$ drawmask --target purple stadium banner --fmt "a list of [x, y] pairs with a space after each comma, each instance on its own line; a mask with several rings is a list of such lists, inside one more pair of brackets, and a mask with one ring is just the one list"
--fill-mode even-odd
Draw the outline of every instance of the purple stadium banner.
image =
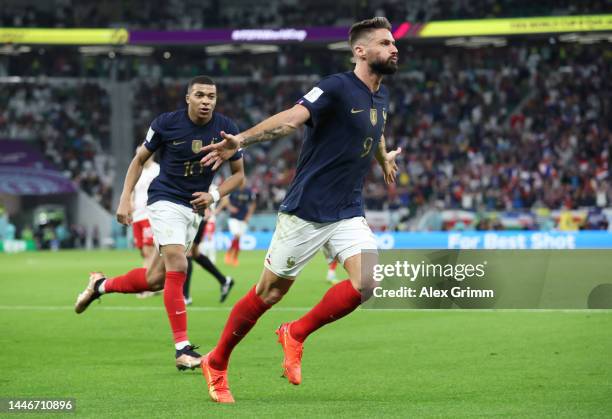
[[76, 191], [74, 184], [52, 165], [45, 158], [35, 147], [26, 141], [0, 140], [0, 193], [12, 195], [42, 195], [72, 193]]
[[310, 28], [293, 28], [271, 29], [262, 28], [256, 29], [218, 29], [185, 31], [130, 30], [129, 35], [129, 44], [194, 44], [201, 43], [205, 44], [224, 43], [258, 43], [301, 42], [342, 41], [347, 39], [349, 27], [314, 27]]

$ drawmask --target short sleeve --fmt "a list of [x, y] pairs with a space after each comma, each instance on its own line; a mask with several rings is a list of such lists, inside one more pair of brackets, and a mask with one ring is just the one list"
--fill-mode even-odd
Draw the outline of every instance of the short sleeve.
[[[232, 135], [236, 135], [240, 132], [238, 127], [232, 120], [228, 120], [225, 130], [228, 133]], [[229, 161], [234, 161], [238, 160], [243, 157], [243, 154], [241, 149], [239, 149], [235, 154], [230, 157]]]
[[334, 100], [342, 89], [342, 82], [340, 78], [335, 76], [331, 76], [322, 80], [318, 85], [314, 87], [300, 99], [297, 103], [307, 108], [310, 114], [310, 118], [307, 122], [308, 125], [312, 126], [316, 124], [327, 114], [334, 108]]
[[161, 129], [159, 125], [160, 123], [160, 119], [158, 116], [151, 124], [148, 130], [147, 134], [145, 138], [144, 145], [150, 152], [155, 152], [161, 146], [162, 142]]

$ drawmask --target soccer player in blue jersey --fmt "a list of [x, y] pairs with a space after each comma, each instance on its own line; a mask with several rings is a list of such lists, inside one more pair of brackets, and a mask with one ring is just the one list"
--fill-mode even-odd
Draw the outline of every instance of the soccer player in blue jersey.
[[234, 401], [227, 382], [227, 367], [232, 350], [251, 329], [262, 314], [283, 297], [307, 262], [326, 244], [346, 270], [350, 278], [332, 286], [318, 304], [300, 319], [280, 326], [277, 333], [284, 352], [283, 373], [293, 385], [301, 383], [301, 360], [303, 343], [309, 334], [326, 324], [339, 319], [356, 309], [361, 304], [361, 250], [377, 248], [376, 240], [365, 219], [362, 198], [362, 186], [373, 156], [382, 168], [386, 183], [394, 182], [397, 168], [394, 160], [400, 149], [387, 153], [383, 133], [389, 107], [388, 91], [381, 83], [384, 75], [397, 71], [398, 52], [387, 19], [378, 17], [354, 24], [350, 31], [349, 40], [355, 62], [355, 71], [331, 75], [325, 78], [291, 108], [269, 118], [252, 128], [237, 135], [222, 133], [224, 140], [205, 149], [210, 151], [202, 161], [215, 167], [239, 150], [252, 144], [279, 139], [306, 125], [305, 136], [294, 179], [280, 208], [276, 229], [264, 263], [264, 269], [258, 283], [234, 306], [216, 347], [203, 358], [201, 365], [211, 397], [216, 402], [230, 403]]
[[240, 238], [247, 230], [249, 221], [254, 212], [256, 207], [255, 194], [251, 188], [247, 187], [245, 180], [239, 189], [234, 190], [222, 203], [219, 207], [220, 210], [226, 208], [230, 213], [228, 223], [229, 231], [233, 235], [231, 245], [226, 254], [224, 263], [235, 266], [239, 266], [238, 257], [240, 249]]
[[145, 162], [154, 152], [158, 153], [160, 162], [160, 173], [149, 185], [147, 207], [149, 219], [158, 251], [149, 269], [141, 268], [132, 270], [123, 275], [108, 279], [100, 272], [92, 272], [87, 288], [78, 296], [74, 310], [80, 314], [95, 300], [108, 293], [135, 293], [164, 289], [164, 302], [175, 341], [175, 364], [178, 369], [195, 368], [200, 364], [201, 358], [187, 337], [187, 318], [183, 290], [187, 268], [187, 254], [195, 236], [204, 210], [239, 186], [245, 177], [241, 151], [236, 151], [229, 159], [232, 174], [214, 191], [207, 192], [218, 167], [212, 169], [199, 162], [205, 152], [202, 148], [221, 138], [221, 132], [237, 134], [239, 129], [232, 120], [214, 111], [217, 99], [216, 84], [207, 76], [197, 76], [190, 81], [186, 96], [187, 108], [159, 115], [152, 123], [144, 141], [128, 168], [116, 215], [119, 222], [125, 225], [131, 224], [131, 194], [140, 176]]

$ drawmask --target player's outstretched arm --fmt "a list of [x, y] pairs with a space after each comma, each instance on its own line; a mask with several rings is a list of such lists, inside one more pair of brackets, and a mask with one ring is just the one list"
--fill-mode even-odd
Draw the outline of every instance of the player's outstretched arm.
[[153, 154], [145, 147], [139, 147], [127, 170], [123, 188], [116, 214], [117, 221], [124, 225], [130, 225], [132, 221], [132, 195], [134, 188], [140, 177], [145, 163], [151, 156]]
[[228, 160], [238, 149], [247, 147], [251, 145], [267, 141], [277, 140], [292, 133], [310, 118], [310, 114], [307, 108], [298, 104], [291, 108], [270, 117], [253, 127], [237, 135], [232, 135], [221, 131], [221, 134], [224, 139], [220, 142], [206, 146], [201, 150], [208, 153], [202, 158], [201, 163], [207, 166], [213, 164], [213, 170], [215, 170], [221, 165], [223, 161]]
[[230, 167], [232, 174], [218, 187], [218, 197], [215, 199], [211, 193], [205, 192], [196, 192], [191, 195], [195, 198], [190, 201], [194, 212], [202, 213], [205, 209], [210, 207], [213, 203], [221, 199], [239, 187], [245, 177], [243, 159], [241, 158], [234, 161], [230, 161]]
[[375, 157], [381, 167], [383, 171], [385, 183], [388, 184], [394, 183], [396, 176], [398, 168], [395, 159], [401, 152], [401, 148], [388, 152], [386, 150], [385, 138], [383, 134], [380, 140], [379, 145], [375, 153]]

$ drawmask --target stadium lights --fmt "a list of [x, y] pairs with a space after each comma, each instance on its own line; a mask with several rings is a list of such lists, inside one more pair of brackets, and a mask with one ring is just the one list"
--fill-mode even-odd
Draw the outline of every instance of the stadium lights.
[[600, 42], [612, 42], [612, 33], [592, 34], [585, 34], [571, 33], [559, 37], [559, 40], [563, 42], [576, 42], [582, 44], [592, 44]]
[[117, 51], [125, 55], [146, 56], [150, 56], [154, 52], [154, 48], [152, 47], [132, 45], [126, 45], [117, 49]]
[[82, 46], [78, 49], [81, 54], [86, 55], [105, 55], [112, 51], [112, 48], [107, 46]]
[[268, 53], [275, 53], [279, 51], [279, 47], [277, 45], [263, 44], [241, 44], [237, 45], [231, 44], [222, 44], [218, 45], [212, 45], [205, 48], [207, 55], [237, 54], [247, 52], [255, 54]]
[[349, 51], [350, 49], [349, 45], [346, 41], [342, 41], [340, 42], [336, 42], [328, 44], [327, 48], [331, 50], [338, 51]]
[[507, 41], [505, 38], [495, 37], [473, 37], [467, 38], [461, 37], [459, 38], [452, 38], [445, 41], [445, 45], [450, 46], [456, 46], [468, 48], [478, 48], [488, 46], [498, 47], [502, 47], [507, 45]]
[[248, 51], [254, 54], [269, 53], [275, 53], [279, 51], [279, 47], [277, 45], [263, 44], [248, 44], [242, 46], [245, 51]]
[[154, 47], [131, 45], [126, 45], [121, 47], [103, 46], [83, 46], [79, 47], [79, 52], [84, 55], [114, 55], [115, 53], [119, 53], [123, 55], [148, 56], [154, 52]]
[[0, 55], [17, 55], [31, 52], [31, 47], [23, 45], [18, 47], [11, 44], [6, 44], [1, 46], [0, 47]]
[[238, 53], [242, 49], [235, 45], [229, 44], [221, 44], [219, 45], [213, 45], [205, 47], [205, 50], [208, 55], [220, 55], [230, 53]]

